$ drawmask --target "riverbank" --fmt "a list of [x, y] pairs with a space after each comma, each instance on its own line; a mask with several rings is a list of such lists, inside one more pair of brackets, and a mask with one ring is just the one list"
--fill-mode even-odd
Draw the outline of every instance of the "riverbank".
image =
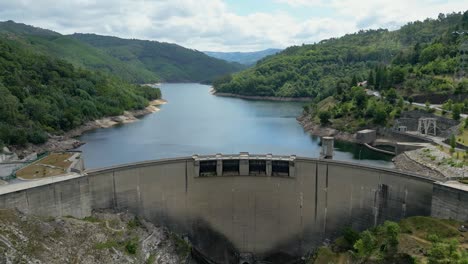
[[20, 157], [28, 155], [34, 152], [39, 153], [49, 151], [49, 152], [60, 151], [64, 151], [74, 149], [86, 143], [75, 138], [81, 135], [85, 132], [101, 128], [108, 128], [119, 125], [132, 123], [138, 121], [140, 117], [156, 112], [160, 110], [159, 106], [167, 103], [168, 102], [162, 99], [158, 99], [149, 102], [149, 105], [143, 109], [126, 111], [121, 115], [117, 116], [106, 117], [88, 122], [61, 135], [50, 135], [48, 140], [46, 143], [38, 145], [29, 144], [25, 147], [18, 147], [12, 146], [10, 149]]
[[242, 95], [230, 93], [223, 93], [217, 92], [212, 88], [210, 91], [210, 93], [216, 96], [225, 97], [229, 97], [245, 99], [250, 100], [258, 100], [273, 101], [294, 102], [308, 102], [312, 100], [314, 98], [308, 97], [284, 97], [264, 96], [252, 96]]
[[356, 139], [355, 134], [351, 133], [344, 132], [333, 128], [328, 127], [324, 127], [319, 124], [317, 124], [311, 119], [310, 115], [302, 113], [299, 117], [296, 118], [299, 123], [301, 124], [305, 131], [315, 136], [323, 137], [324, 136], [331, 136], [338, 140], [349, 142], [356, 143]]

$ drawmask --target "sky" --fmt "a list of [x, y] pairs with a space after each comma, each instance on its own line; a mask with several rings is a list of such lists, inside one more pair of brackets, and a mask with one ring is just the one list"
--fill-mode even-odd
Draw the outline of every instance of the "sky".
[[466, 0], [291, 0], [135, 0], [0, 0], [0, 21], [11, 20], [53, 30], [63, 34], [80, 33], [92, 33], [122, 37], [153, 40], [176, 43], [185, 47], [205, 51], [254, 51], [269, 48], [284, 48], [289, 46], [315, 42], [332, 37], [337, 37], [363, 29], [374, 29], [381, 28], [396, 29], [408, 22], [429, 18], [437, 18], [438, 14], [464, 11], [468, 9]]

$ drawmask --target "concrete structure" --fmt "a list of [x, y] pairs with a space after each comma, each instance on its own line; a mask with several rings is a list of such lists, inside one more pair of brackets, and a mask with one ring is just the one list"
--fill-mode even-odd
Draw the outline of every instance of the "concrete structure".
[[357, 132], [356, 137], [357, 142], [361, 144], [365, 144], [365, 143], [369, 144], [373, 143], [376, 139], [377, 137], [376, 130], [366, 129]]
[[432, 206], [432, 215], [435, 217], [447, 219], [456, 219], [460, 221], [468, 221], [468, 185], [461, 183], [457, 181], [451, 181], [444, 183], [434, 183]]
[[418, 130], [417, 130], [420, 134], [427, 135], [431, 135], [436, 136], [437, 134], [437, 123], [436, 118], [420, 118], [418, 121]]
[[198, 251], [209, 257], [217, 263], [239, 263], [239, 254], [262, 259], [280, 254], [291, 259], [297, 259], [321, 244], [326, 239], [333, 239], [340, 235], [343, 227], [348, 226], [361, 230], [382, 223], [386, 220], [398, 220], [404, 217], [431, 214], [433, 180], [393, 170], [322, 159], [303, 158], [292, 156], [252, 155], [244, 153], [239, 155], [196, 156], [136, 163], [88, 171], [82, 175], [71, 175], [0, 186], [0, 208], [16, 208], [22, 211], [38, 215], [53, 216], [69, 215], [81, 218], [89, 215], [93, 209], [111, 208], [130, 211], [156, 224], [163, 225], [180, 234], [188, 237]]
[[398, 132], [406, 132], [408, 130], [407, 126], [398, 126], [397, 129]]
[[334, 158], [333, 157], [334, 145], [334, 138], [332, 137], [322, 137], [321, 140], [322, 145], [321, 154], [321, 158], [330, 159]]

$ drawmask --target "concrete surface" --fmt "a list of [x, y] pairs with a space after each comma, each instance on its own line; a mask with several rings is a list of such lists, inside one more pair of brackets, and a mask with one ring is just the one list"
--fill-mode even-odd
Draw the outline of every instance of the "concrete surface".
[[180, 234], [188, 236], [198, 250], [218, 263], [234, 263], [235, 252], [254, 255], [260, 259], [280, 253], [293, 259], [300, 257], [321, 244], [326, 239], [333, 239], [340, 235], [343, 227], [348, 226], [361, 230], [388, 221], [416, 215], [431, 215], [433, 181], [419, 176], [388, 169], [370, 167], [343, 162], [298, 157], [289, 161], [294, 176], [241, 175], [197, 177], [193, 157], [180, 158], [136, 163], [88, 171], [82, 175], [77, 174], [9, 185], [0, 186], [0, 208], [14, 208], [34, 214], [50, 216], [69, 215], [81, 218], [87, 216], [94, 209], [113, 208], [134, 213], [158, 225], [163, 225]]

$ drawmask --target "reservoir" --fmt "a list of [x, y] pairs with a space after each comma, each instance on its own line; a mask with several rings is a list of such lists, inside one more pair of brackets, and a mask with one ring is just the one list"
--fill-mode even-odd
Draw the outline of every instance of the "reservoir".
[[[79, 138], [86, 143], [78, 149], [84, 152], [84, 156], [86, 168], [96, 168], [132, 162], [173, 157], [188, 156], [195, 154], [213, 154], [217, 153], [234, 154], [241, 152], [260, 153], [269, 153], [283, 155], [294, 155], [308, 157], [320, 157], [320, 138], [312, 136], [303, 130], [302, 126], [297, 122], [296, 117], [301, 114], [303, 103], [297, 102], [284, 102], [256, 101], [224, 97], [218, 97], [210, 94], [210, 86], [192, 83], [160, 84], [163, 98], [169, 102], [161, 107], [161, 111], [145, 116], [138, 122], [87, 132]], [[374, 152], [356, 144], [341, 142], [335, 142], [335, 148], [334, 159], [359, 163], [382, 167], [393, 167], [390, 156]]]

